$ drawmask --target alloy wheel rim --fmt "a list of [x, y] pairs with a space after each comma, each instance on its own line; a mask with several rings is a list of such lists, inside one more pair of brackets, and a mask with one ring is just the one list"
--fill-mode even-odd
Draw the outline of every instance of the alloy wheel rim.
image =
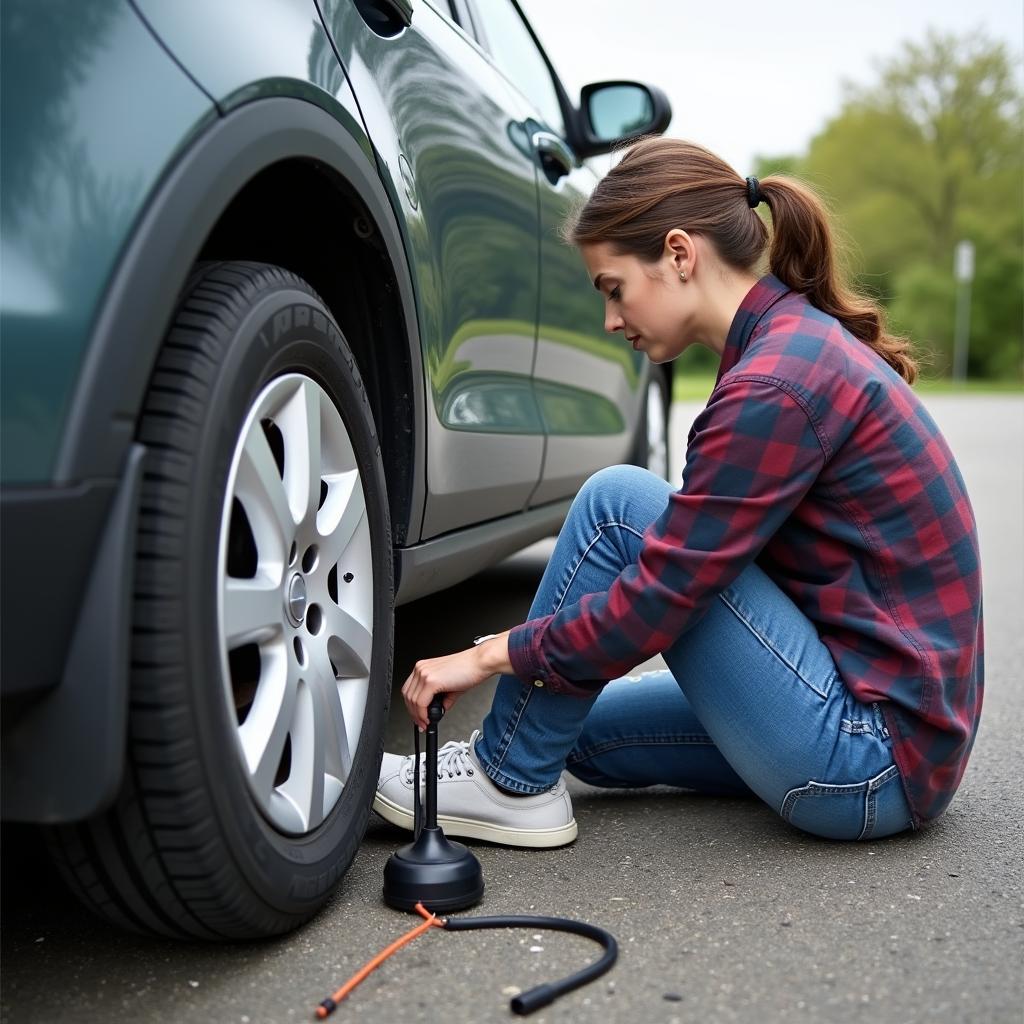
[[668, 479], [666, 426], [666, 410], [661, 385], [653, 379], [648, 382], [647, 401], [647, 468], [662, 479]]
[[223, 689], [235, 727], [236, 747], [250, 791], [264, 816], [281, 832], [298, 836], [318, 828], [337, 803], [349, 776], [362, 728], [368, 694], [373, 635], [373, 580], [372, 549], [363, 488], [351, 440], [337, 407], [322, 386], [303, 374], [290, 373], [268, 383], [253, 402], [238, 437], [230, 468], [221, 517], [218, 561], [217, 612]]

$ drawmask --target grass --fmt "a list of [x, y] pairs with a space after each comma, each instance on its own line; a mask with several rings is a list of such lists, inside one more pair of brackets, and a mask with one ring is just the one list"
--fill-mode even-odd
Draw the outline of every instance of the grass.
[[[921, 394], [972, 394], [1024, 394], [1024, 383], [1018, 380], [969, 380], [960, 385], [949, 379], [920, 379], [914, 386], [914, 390]], [[703, 401], [707, 399], [715, 383], [715, 375], [700, 373], [684, 372], [675, 373], [673, 380], [673, 401]]]
[[705, 401], [710, 394], [715, 382], [716, 374], [703, 374], [677, 370], [673, 375], [673, 401]]
[[956, 383], [949, 379], [919, 379], [913, 388], [918, 392], [928, 394], [982, 394], [1011, 393], [1024, 394], [1024, 383], [1017, 380], [971, 380], [961, 383]]

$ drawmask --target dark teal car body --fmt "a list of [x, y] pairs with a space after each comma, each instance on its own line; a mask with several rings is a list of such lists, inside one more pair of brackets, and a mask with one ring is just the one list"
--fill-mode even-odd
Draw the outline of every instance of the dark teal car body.
[[[249, 0], [238, 2], [91, 0], [46, 3], [10, 0], [3, 7], [2, 368], [4, 803], [6, 816], [43, 823], [78, 821], [99, 813], [115, 798], [123, 769], [129, 671], [130, 595], [144, 440], [138, 433], [140, 412], [179, 294], [199, 261], [256, 260], [288, 269], [314, 287], [349, 340], [369, 397], [385, 471], [399, 603], [437, 590], [556, 529], [581, 481], [603, 465], [634, 459], [645, 441], [644, 407], [652, 378], [643, 356], [603, 333], [603, 307], [577, 254], [559, 240], [558, 225], [598, 180], [587, 159], [613, 145], [569, 99], [511, 0]], [[649, 87], [645, 130], [663, 130], [670, 116], [663, 95]], [[508, 18], [516, 23], [529, 55], [508, 46]]]

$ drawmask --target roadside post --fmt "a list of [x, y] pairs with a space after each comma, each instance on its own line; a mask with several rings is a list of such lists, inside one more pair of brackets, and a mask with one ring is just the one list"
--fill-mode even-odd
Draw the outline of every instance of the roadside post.
[[953, 381], [959, 385], [965, 382], [969, 344], [970, 322], [971, 290], [974, 273], [974, 244], [968, 240], [961, 240], [955, 247], [954, 272], [957, 289], [953, 363]]

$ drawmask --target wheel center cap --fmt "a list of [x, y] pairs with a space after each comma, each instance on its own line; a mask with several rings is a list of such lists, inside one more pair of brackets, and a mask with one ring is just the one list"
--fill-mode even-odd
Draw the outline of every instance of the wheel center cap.
[[295, 574], [290, 581], [288, 588], [286, 605], [289, 617], [294, 625], [300, 625], [304, 619], [307, 607], [307, 590], [304, 578], [300, 574]]

